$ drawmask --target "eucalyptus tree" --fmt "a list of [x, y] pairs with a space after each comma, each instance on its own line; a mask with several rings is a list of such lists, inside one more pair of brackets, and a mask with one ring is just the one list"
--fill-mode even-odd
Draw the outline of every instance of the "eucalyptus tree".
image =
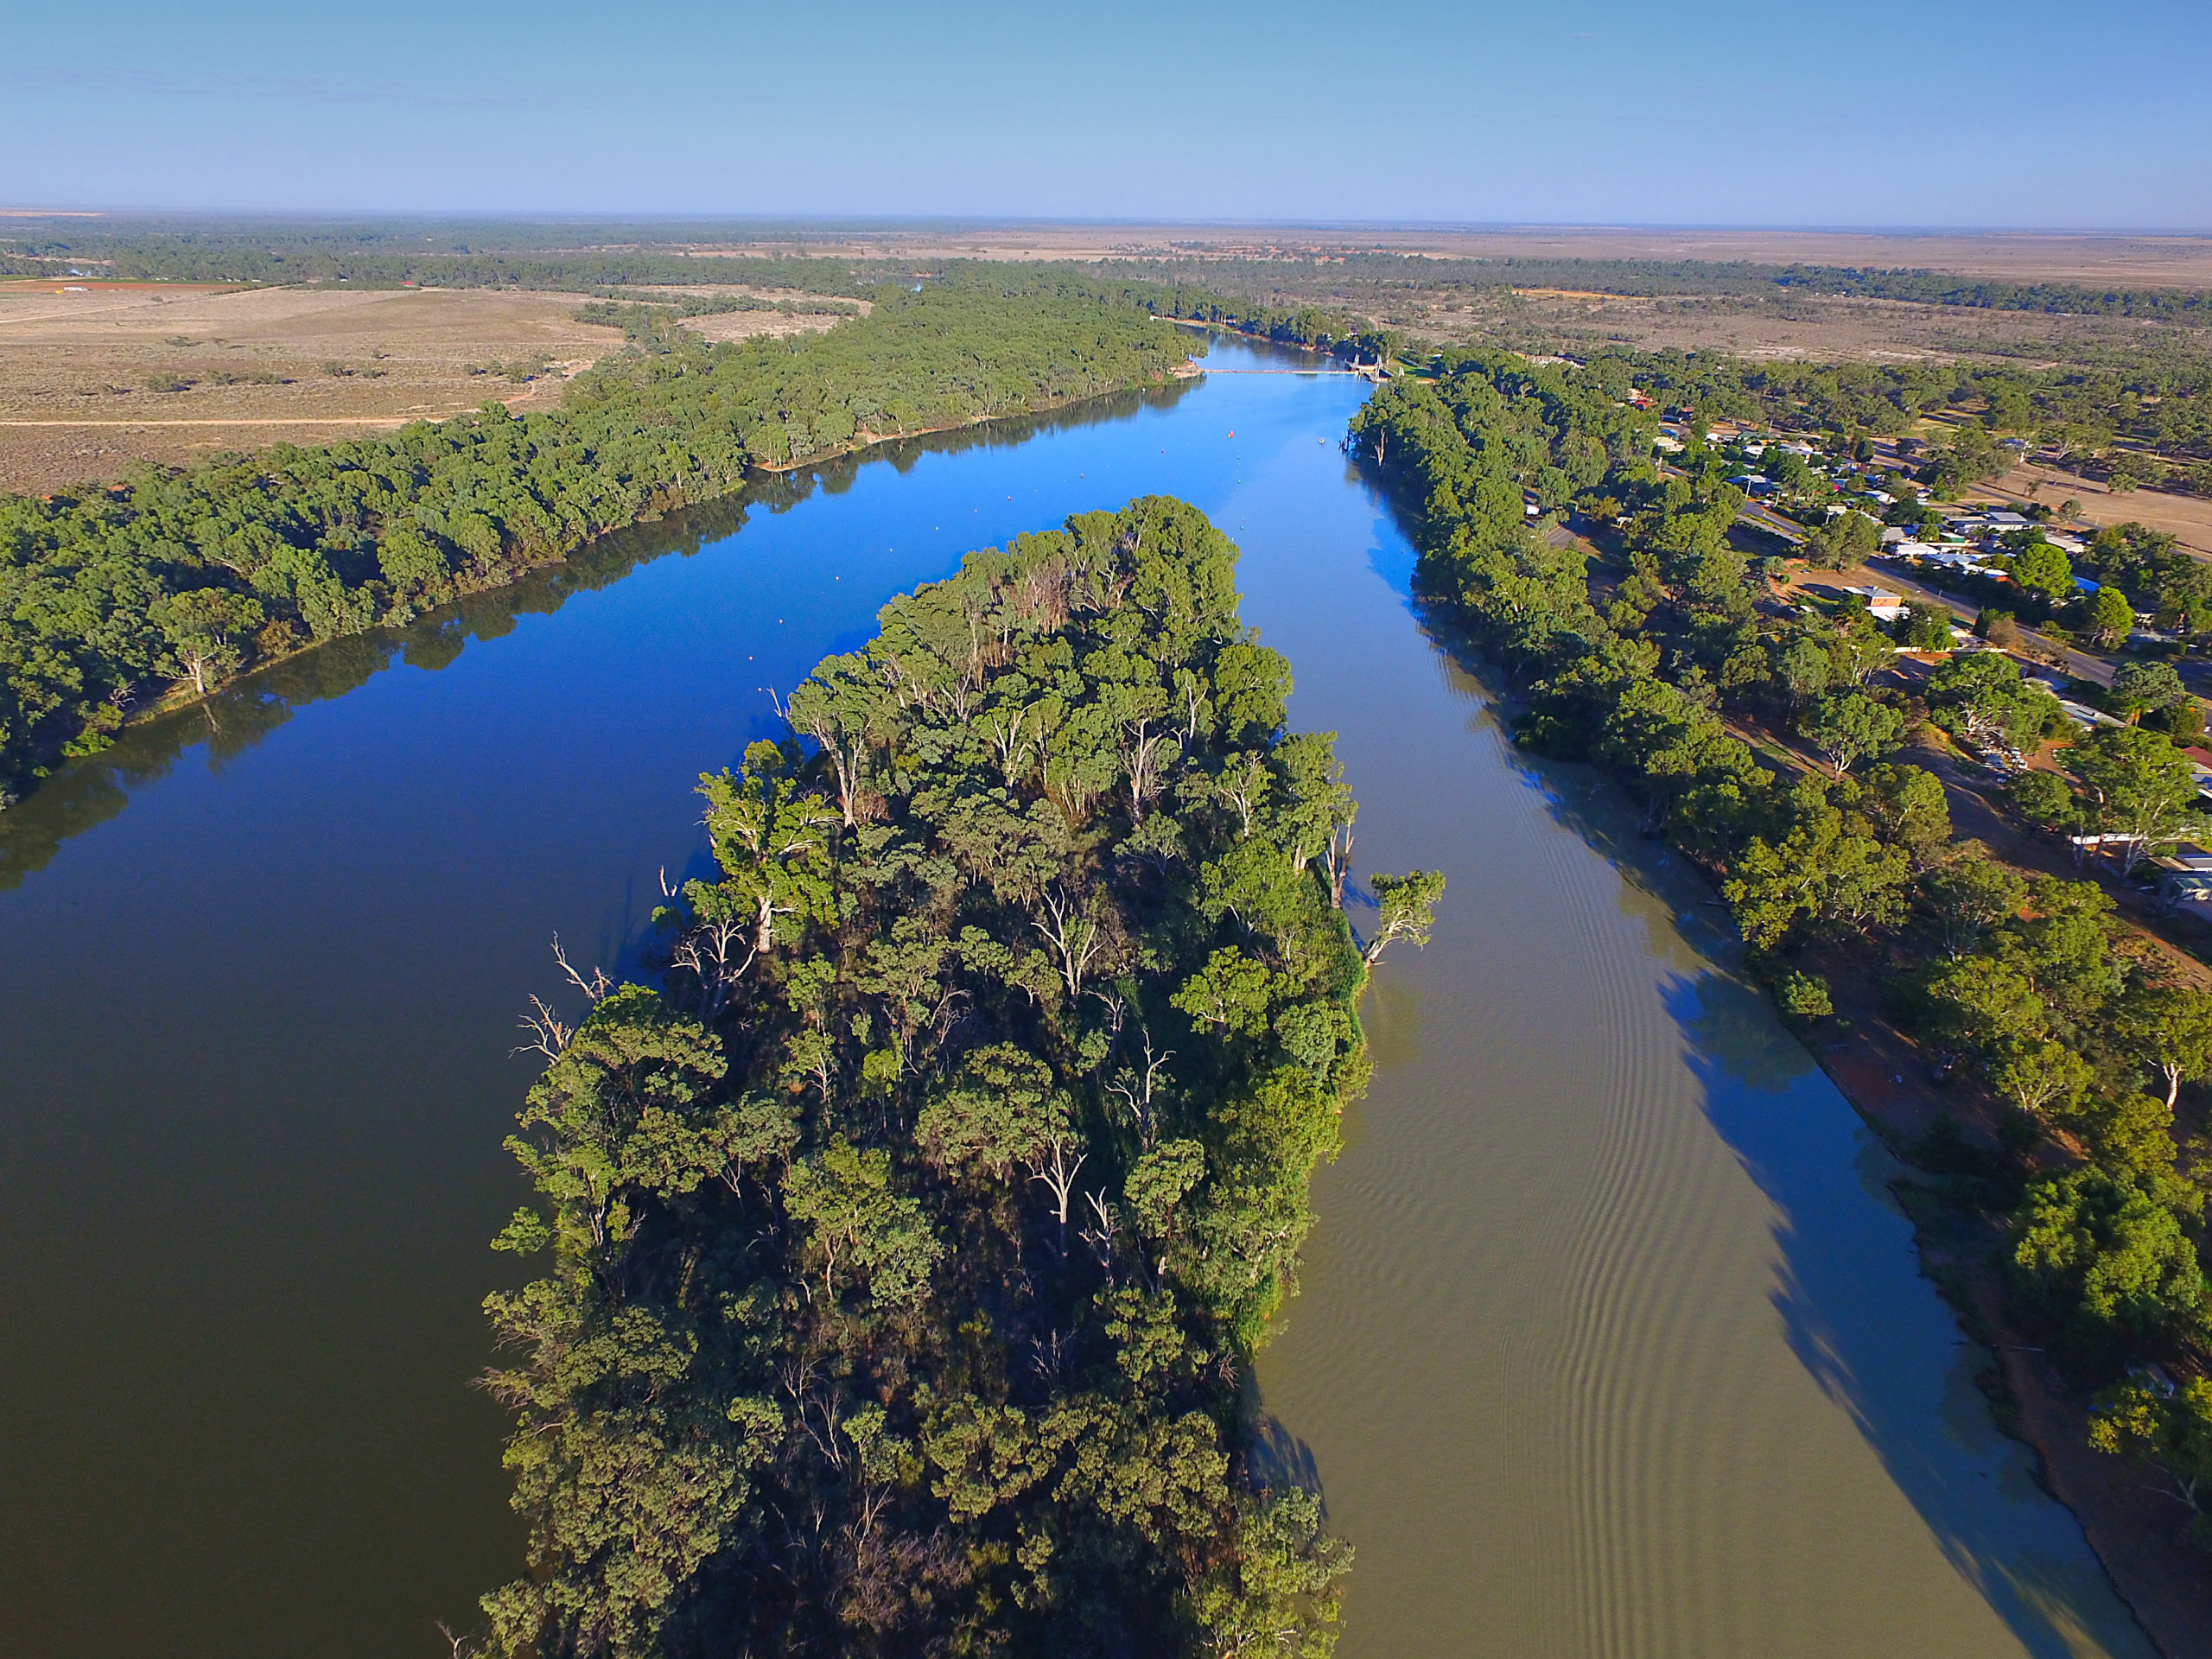
[[1239, 1389], [1311, 1222], [1306, 1186], [1366, 1071], [1355, 998], [1384, 944], [1426, 938], [1441, 877], [1378, 878], [1382, 921], [1363, 959], [1339, 904], [1354, 805], [1326, 739], [1284, 733], [1288, 670], [1236, 618], [1233, 547], [1193, 509], [1154, 497], [970, 557], [955, 576], [887, 605], [874, 640], [823, 664], [785, 704], [794, 735], [702, 782], [716, 868], [668, 905], [670, 994], [615, 988], [556, 1043], [514, 1145], [539, 1194], [501, 1242], [552, 1257], [547, 1275], [489, 1306], [519, 1359], [496, 1383], [518, 1415], [509, 1457], [530, 1535], [529, 1573], [486, 1601], [499, 1651], [645, 1657], [772, 1651], [1217, 1651], [1224, 1639], [1319, 1656], [1348, 1555], [1301, 1495], [1250, 1489]]

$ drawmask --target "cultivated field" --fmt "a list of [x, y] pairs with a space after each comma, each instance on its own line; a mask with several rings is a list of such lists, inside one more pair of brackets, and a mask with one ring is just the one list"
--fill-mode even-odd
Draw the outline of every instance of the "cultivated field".
[[[440, 419], [496, 399], [519, 411], [557, 403], [564, 381], [623, 342], [620, 329], [575, 321], [586, 296], [534, 292], [294, 288], [247, 290], [176, 284], [111, 284], [0, 281], [0, 489], [40, 493], [113, 480], [138, 461], [179, 464], [216, 452], [251, 449], [277, 442], [324, 444], [419, 419]], [[696, 320], [715, 340], [823, 328], [836, 320], [764, 312], [725, 313]]]

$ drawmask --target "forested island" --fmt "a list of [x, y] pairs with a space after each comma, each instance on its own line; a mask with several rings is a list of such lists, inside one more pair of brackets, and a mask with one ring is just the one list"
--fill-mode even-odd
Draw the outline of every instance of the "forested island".
[[[1884, 985], [1884, 1014], [1992, 1109], [1988, 1129], [1964, 1132], [1971, 1095], [1904, 1152], [1917, 1167], [1915, 1213], [1970, 1255], [1991, 1255], [2004, 1317], [2096, 1396], [2088, 1433], [2100, 1449], [2148, 1460], [2197, 1535], [2212, 1433], [2212, 1386], [2202, 1375], [2212, 1313], [2202, 1262], [2207, 1177], [2202, 1140], [2176, 1122], [2183, 1083], [2212, 1074], [2212, 999], [2142, 935], [2118, 925], [2112, 898], [2094, 881], [2016, 870], [1954, 834], [1944, 787], [1929, 771], [1895, 758], [1917, 722], [1989, 744], [2071, 730], [2056, 702], [1999, 651], [1960, 654], [1937, 667], [1917, 695], [1869, 684], [1895, 646], [1861, 604], [1829, 613], [1763, 605], [1767, 575], [1729, 534], [1742, 500], [1719, 453], [1694, 446], [1669, 476], [1650, 461], [1653, 418], [1630, 400], [1625, 365], [1545, 368], [1505, 354], [1445, 354], [1427, 378], [1394, 380], [1354, 418], [1352, 442], [1415, 513], [1424, 594], [1469, 626], [1519, 692], [1516, 739], [1530, 750], [1605, 766], [1641, 798], [1645, 828], [1694, 861], [1719, 889], [1746, 944], [1748, 964], [1802, 1033], [1833, 1033], [1827, 963]], [[2012, 809], [2030, 824], [2075, 830], [2136, 861], [2190, 830], [2195, 783], [2166, 734], [2111, 721], [2058, 751], [2062, 771], [2024, 770], [2011, 785]], [[1535, 534], [1522, 494], [1548, 483], [1618, 508], [1621, 555], [1599, 562], [1568, 538]], [[1962, 1278], [1946, 1285], [1974, 1330], [1996, 1311]], [[1746, 740], [1748, 730], [1796, 734], [1798, 756]], [[1999, 1367], [1983, 1377], [2000, 1410], [2018, 1412]]]
[[1260, 1477], [1243, 1383], [1309, 1224], [1306, 1185], [1369, 1072], [1355, 1002], [1371, 961], [1393, 938], [1424, 938], [1439, 878], [1376, 879], [1376, 918], [1363, 950], [1343, 914], [1354, 804], [1326, 736], [1285, 734], [1289, 666], [1239, 623], [1233, 545], [1192, 507], [1156, 496], [968, 557], [957, 575], [889, 603], [865, 650], [827, 659], [787, 702], [791, 736], [701, 782], [717, 872], [685, 883], [658, 918], [669, 969], [664, 991], [577, 974], [593, 1005], [574, 1030], [542, 1004], [530, 1023], [548, 1064], [511, 1143], [538, 1190], [499, 1244], [550, 1260], [546, 1276], [487, 1306], [516, 1362], [489, 1382], [518, 1414], [507, 1459], [531, 1530], [529, 1573], [486, 1599], [496, 1651], [521, 1655], [1326, 1653], [1349, 1551], [1326, 1534], [1314, 1495]]

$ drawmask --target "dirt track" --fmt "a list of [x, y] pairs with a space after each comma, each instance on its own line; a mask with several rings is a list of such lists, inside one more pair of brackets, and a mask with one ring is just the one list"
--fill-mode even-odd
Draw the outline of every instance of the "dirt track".
[[41, 493], [115, 478], [136, 461], [180, 463], [210, 452], [257, 448], [279, 440], [313, 444], [415, 419], [444, 417], [495, 398], [520, 409], [556, 401], [563, 381], [620, 343], [619, 330], [574, 321], [576, 296], [548, 294], [288, 289], [245, 290], [181, 285], [35, 283], [0, 283], [0, 488]]
[[[250, 289], [201, 285], [40, 281], [0, 283], [0, 488], [41, 493], [113, 479], [141, 460], [176, 465], [213, 452], [253, 448], [281, 441], [315, 445], [418, 419], [442, 419], [496, 399], [518, 410], [557, 404], [564, 381], [622, 343], [620, 329], [575, 321], [586, 296], [541, 292], [301, 288]], [[710, 315], [686, 325], [716, 340], [821, 330], [837, 319], [760, 311]]]

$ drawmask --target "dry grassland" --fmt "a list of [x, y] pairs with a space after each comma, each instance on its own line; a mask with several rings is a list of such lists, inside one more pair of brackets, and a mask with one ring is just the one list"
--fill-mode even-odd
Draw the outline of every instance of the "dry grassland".
[[1732, 261], [1929, 270], [2018, 283], [2053, 282], [2130, 287], [2212, 288], [2212, 237], [2072, 234], [2056, 232], [1904, 234], [1850, 232], [1710, 231], [1533, 227], [1408, 236], [1389, 244], [1406, 251], [1461, 257]]
[[138, 460], [178, 464], [213, 451], [253, 448], [280, 441], [312, 445], [454, 414], [495, 397], [518, 410], [556, 402], [563, 381], [620, 342], [619, 330], [575, 322], [575, 296], [484, 291], [228, 289], [178, 285], [96, 285], [79, 293], [43, 283], [0, 284], [0, 488], [43, 492], [113, 478]]
[[1639, 350], [1719, 351], [1754, 359], [1890, 362], [2001, 362], [2025, 368], [2080, 362], [2082, 353], [2110, 349], [2139, 350], [2172, 333], [2177, 326], [2157, 321], [1943, 307], [1892, 301], [1796, 295], [1774, 302], [1719, 296], [1640, 298], [1525, 290], [1509, 311], [1498, 299], [1444, 292], [1408, 299], [1396, 323], [1424, 339], [1470, 340], [1507, 326], [1553, 336], [1569, 346], [1592, 348], [1611, 342]]
[[[179, 465], [213, 453], [256, 448], [272, 443], [323, 444], [422, 419], [442, 419], [496, 399], [518, 412], [556, 404], [566, 380], [623, 343], [620, 328], [575, 321], [582, 295], [478, 289], [233, 289], [181, 284], [62, 283], [44, 281], [0, 283], [0, 489], [40, 493], [113, 480], [139, 461]], [[715, 340], [823, 330], [838, 319], [760, 311], [709, 315], [689, 324]]]
[[1454, 257], [1560, 257], [1796, 263], [1931, 270], [2022, 283], [2045, 281], [2138, 287], [2212, 288], [2212, 238], [2045, 232], [1882, 232], [1791, 231], [1690, 231], [1623, 227], [1380, 227], [1359, 226], [1268, 226], [1098, 223], [1061, 226], [998, 225], [872, 233], [855, 232], [728, 249], [699, 247], [690, 251], [834, 255], [1075, 260], [1185, 256], [1226, 257], [1375, 249]]
[[[835, 315], [793, 315], [773, 311], [740, 311], [709, 314], [683, 319], [681, 326], [707, 340], [720, 342], [765, 336], [779, 338], [823, 330], [842, 319]], [[802, 304], [828, 297], [733, 285], [708, 285], [683, 287], [641, 286], [624, 290], [625, 297], [645, 301], [728, 296]], [[863, 317], [872, 310], [871, 302], [842, 299], [836, 303], [854, 306]]]
[[2114, 495], [2098, 482], [2045, 465], [2018, 466], [1999, 480], [1967, 492], [1967, 499], [2017, 505], [2031, 500], [2055, 508], [2068, 499], [2079, 502], [2079, 519], [2099, 527], [2132, 521], [2176, 537], [2178, 547], [2200, 557], [2212, 558], [2212, 499], [2143, 489]]

